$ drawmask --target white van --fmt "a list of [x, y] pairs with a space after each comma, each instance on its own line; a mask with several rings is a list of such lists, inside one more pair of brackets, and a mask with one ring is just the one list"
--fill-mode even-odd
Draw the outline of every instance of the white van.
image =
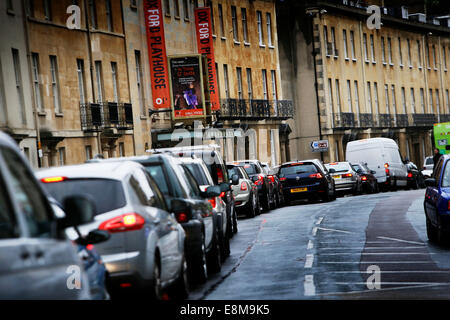
[[378, 183], [393, 188], [407, 186], [407, 168], [403, 161], [397, 144], [394, 140], [386, 138], [373, 138], [348, 142], [346, 150], [346, 160], [352, 163], [362, 162], [367, 164], [370, 169], [376, 172], [374, 175], [376, 176]]

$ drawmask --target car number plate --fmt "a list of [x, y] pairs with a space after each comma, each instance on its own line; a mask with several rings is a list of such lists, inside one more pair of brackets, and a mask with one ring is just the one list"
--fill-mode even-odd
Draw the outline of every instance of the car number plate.
[[341, 175], [337, 175], [332, 177], [335, 179], [340, 179], [343, 177]]
[[307, 190], [307, 188], [293, 188], [295, 189], [291, 189], [291, 193], [304, 192], [308, 191]]

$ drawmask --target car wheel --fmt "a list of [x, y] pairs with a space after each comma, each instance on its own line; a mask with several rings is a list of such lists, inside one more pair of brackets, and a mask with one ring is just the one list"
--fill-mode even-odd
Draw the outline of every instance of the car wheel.
[[270, 204], [270, 208], [271, 210], [275, 210], [277, 207], [276, 201], [276, 197], [274, 192], [272, 192], [272, 196], [271, 199], [272, 197], [271, 201], [272, 200]]
[[258, 195], [254, 196], [256, 195], [253, 196], [256, 198], [256, 215], [260, 215], [261, 213], [261, 206], [259, 198], [259, 196]]
[[185, 258], [183, 254], [183, 258], [180, 273], [177, 279], [173, 285], [171, 289], [171, 294], [170, 296], [174, 298], [176, 300], [182, 300], [186, 299], [189, 295], [189, 291], [188, 272], [187, 263]]
[[254, 218], [256, 215], [256, 208], [257, 204], [255, 198], [256, 197], [252, 194], [251, 198], [251, 202], [248, 203], [252, 205], [248, 208], [247, 218]]
[[238, 229], [237, 216], [236, 208], [234, 206], [232, 219], [233, 225], [233, 234], [234, 234], [238, 233]]
[[204, 242], [204, 236], [203, 238], [202, 245], [197, 259], [196, 260], [192, 269], [191, 276], [192, 279], [194, 279], [195, 283], [202, 284], [206, 282], [208, 273], [207, 271], [207, 267], [206, 248]]
[[214, 236], [212, 244], [212, 248], [210, 250], [207, 255], [207, 266], [209, 274], [212, 274], [220, 272], [221, 268], [222, 259], [221, 254], [221, 250], [218, 237], [218, 232], [216, 232]]
[[153, 273], [153, 277], [152, 294], [152, 298], [156, 300], [162, 300], [163, 293], [161, 280], [161, 276], [159, 262], [158, 257], [155, 257], [155, 261]]
[[419, 183], [417, 179], [415, 179], [413, 187], [414, 191], [415, 190], [419, 189]]
[[426, 217], [426, 226], [428, 239], [432, 242], [437, 243], [439, 242], [438, 235], [438, 231], [436, 227], [434, 227], [428, 217]]
[[266, 193], [264, 198], [263, 207], [263, 211], [266, 212], [270, 211], [270, 202], [268, 193]]

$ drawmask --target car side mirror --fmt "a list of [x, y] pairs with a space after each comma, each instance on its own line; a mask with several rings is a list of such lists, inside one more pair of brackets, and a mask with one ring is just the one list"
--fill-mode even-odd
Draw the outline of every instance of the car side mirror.
[[336, 171], [336, 170], [332, 168], [331, 168], [329, 169], [328, 170], [330, 174], [337, 172]]
[[235, 174], [232, 176], [232, 180], [231, 184], [234, 185], [238, 185], [239, 183], [239, 176]]
[[[220, 185], [216, 186], [212, 186], [208, 187], [205, 191], [201, 193], [202, 197], [206, 199], [209, 199], [217, 197], [222, 193], [222, 189]], [[229, 185], [228, 184], [224, 184], [227, 185], [229, 189]]]
[[437, 185], [436, 180], [435, 178], [427, 178], [426, 180], [425, 178], [425, 182], [424, 180], [426, 186], [429, 187], [435, 187]]
[[86, 237], [83, 237], [76, 240], [77, 243], [85, 246], [89, 244], [96, 244], [104, 242], [110, 239], [110, 233], [104, 230], [97, 230], [99, 229], [91, 231]]
[[356, 172], [359, 174], [363, 173], [362, 172], [361, 168], [360, 170], [359, 168]]
[[91, 200], [84, 196], [71, 196], [64, 199], [63, 204], [64, 210], [66, 214], [65, 218], [62, 219], [62, 228], [74, 227], [92, 222], [95, 215], [96, 210], [95, 205]]

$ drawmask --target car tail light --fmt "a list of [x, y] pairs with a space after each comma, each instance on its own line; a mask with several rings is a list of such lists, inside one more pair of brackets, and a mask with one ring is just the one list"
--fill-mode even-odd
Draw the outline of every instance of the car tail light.
[[384, 166], [385, 168], [389, 168], [389, 164], [387, 163], [385, 163]]
[[92, 251], [94, 248], [95, 247], [91, 244], [88, 244], [86, 247], [87, 250]]
[[323, 178], [323, 175], [320, 173], [317, 173], [309, 175], [309, 178], [315, 178], [319, 179]]
[[208, 200], [214, 209], [216, 206], [216, 198], [214, 198], [216, 197], [212, 198]]
[[390, 172], [388, 168], [386, 168], [385, 171], [386, 175], [389, 176], [390, 176]]
[[367, 177], [366, 176], [362, 176], [361, 179], [363, 181], [367, 181]]
[[351, 177], [354, 175], [351, 173], [347, 173], [349, 174], [343, 174], [342, 177], [345, 178]]
[[124, 288], [128, 288], [133, 286], [132, 285], [131, 283], [122, 283], [121, 282], [120, 287]]
[[448, 210], [450, 210], [450, 201], [448, 201]]
[[268, 175], [268, 178], [272, 181], [270, 182], [275, 183], [275, 179], [273, 175]]
[[113, 218], [102, 223], [99, 227], [100, 230], [104, 230], [110, 233], [114, 233], [130, 231], [139, 230], [144, 226], [145, 222], [144, 218], [138, 214], [134, 213], [129, 213], [131, 214], [126, 214]]
[[426, 167], [424, 165], [423, 170], [426, 170]]
[[176, 213], [176, 215], [175, 216], [178, 223], [183, 223], [188, 221], [188, 217], [187, 213], [181, 212], [180, 213]]
[[42, 177], [41, 182], [46, 183], [56, 183], [61, 182], [67, 180], [67, 177], [58, 176], [56, 177], [51, 177], [43, 178]]
[[286, 177], [282, 177], [281, 179], [280, 177], [280, 181], [285, 181], [288, 179]]
[[226, 193], [225, 192], [221, 192], [220, 197], [223, 198], [225, 197]]
[[239, 201], [235, 202], [235, 205], [241, 205], [242, 203], [242, 201]]
[[218, 168], [217, 171], [217, 176], [219, 183], [223, 182], [224, 180], [223, 173], [221, 168]]
[[264, 182], [264, 176], [260, 175], [259, 174], [258, 179], [255, 183], [257, 185], [262, 185]]
[[243, 183], [242, 181], [240, 189], [242, 191], [247, 191], [248, 187], [247, 189], [247, 185], [244, 181]]
[[409, 175], [406, 177], [411, 178], [413, 177], [413, 176], [411, 172], [407, 174]]

